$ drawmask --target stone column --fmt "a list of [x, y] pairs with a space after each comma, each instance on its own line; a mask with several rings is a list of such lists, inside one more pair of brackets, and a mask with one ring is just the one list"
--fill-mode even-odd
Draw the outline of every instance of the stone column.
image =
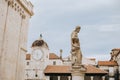
[[46, 76], [46, 80], [50, 80], [50, 76]]
[[72, 76], [72, 80], [84, 80], [84, 73], [73, 73]]
[[116, 80], [113, 78], [109, 78], [109, 80]]
[[58, 76], [58, 80], [60, 80], [60, 76]]
[[103, 75], [102, 80], [105, 80], [105, 76], [104, 77]]
[[71, 80], [71, 76], [68, 76], [68, 80]]
[[72, 69], [72, 80], [84, 80], [85, 71], [87, 70], [85, 70], [80, 66], [73, 66]]
[[120, 61], [118, 62], [119, 66], [118, 70], [119, 72], [119, 80], [120, 80]]
[[93, 76], [89, 77], [92, 79], [90, 80], [93, 80], [94, 77]]

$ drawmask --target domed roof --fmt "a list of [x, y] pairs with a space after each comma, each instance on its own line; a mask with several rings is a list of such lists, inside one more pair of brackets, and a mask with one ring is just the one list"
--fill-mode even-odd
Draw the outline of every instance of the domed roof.
[[42, 47], [43, 46], [48, 48], [48, 46], [46, 42], [41, 38], [37, 40], [36, 40], [33, 42], [31, 47]]
[[44, 43], [44, 41], [42, 40], [36, 40], [32, 43], [32, 47], [38, 46], [42, 46]]

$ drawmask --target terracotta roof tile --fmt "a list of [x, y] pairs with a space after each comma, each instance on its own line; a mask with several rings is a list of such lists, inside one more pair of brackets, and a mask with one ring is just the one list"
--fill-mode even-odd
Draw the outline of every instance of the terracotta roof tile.
[[98, 61], [98, 65], [101, 66], [117, 66], [118, 65], [117, 62], [113, 61]]
[[98, 74], [104, 74], [109, 73], [105, 71], [93, 66], [89, 65], [85, 65], [85, 66], [87, 69], [86, 73], [89, 74], [93, 74], [91, 73]]
[[59, 57], [54, 53], [50, 53], [49, 55], [49, 59], [60, 59], [60, 57]]
[[52, 66], [54, 65], [50, 65], [48, 66], [47, 66], [44, 72], [47, 73], [71, 73], [70, 70], [70, 66], [66, 66], [56, 65]]
[[31, 58], [31, 54], [26, 54], [26, 60], [30, 60]]
[[[45, 73], [71, 73], [71, 67], [69, 66], [62, 66], [58, 65], [52, 66], [54, 65], [50, 65], [48, 66], [47, 66], [44, 72]], [[89, 73], [92, 74], [107, 74], [107, 72], [93, 66], [87, 65], [84, 66], [87, 68], [87, 71], [84, 73], [89, 74]]]

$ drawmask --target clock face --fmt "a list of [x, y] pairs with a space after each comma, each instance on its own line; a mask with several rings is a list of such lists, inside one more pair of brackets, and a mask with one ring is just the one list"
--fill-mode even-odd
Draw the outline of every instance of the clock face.
[[40, 50], [34, 50], [32, 54], [33, 58], [33, 59], [37, 60], [41, 60], [43, 56], [43, 52]]

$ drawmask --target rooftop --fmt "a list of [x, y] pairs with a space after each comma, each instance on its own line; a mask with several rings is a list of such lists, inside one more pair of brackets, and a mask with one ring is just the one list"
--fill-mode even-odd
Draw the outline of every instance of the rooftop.
[[44, 73], [71, 73], [70, 70], [70, 66], [57, 65], [48, 65], [45, 70]]
[[[48, 65], [45, 70], [44, 73], [71, 73], [71, 67], [70, 66], [56, 65]], [[87, 69], [88, 70], [84, 73], [89, 74], [107, 74], [108, 72], [102, 70], [93, 66], [89, 65], [85, 65], [85, 66]]]
[[98, 65], [101, 66], [117, 66], [118, 65], [116, 61], [98, 61]]
[[90, 65], [85, 65], [85, 66], [87, 69], [86, 73], [89, 74], [104, 74], [109, 73], [105, 71], [95, 67]]
[[49, 59], [59, 59], [61, 58], [54, 53], [50, 53], [49, 55]]
[[48, 48], [49, 50], [49, 48], [46, 42], [41, 38], [38, 38], [40, 39], [36, 40], [33, 42], [31, 47], [33, 48], [34, 47], [41, 47]]

